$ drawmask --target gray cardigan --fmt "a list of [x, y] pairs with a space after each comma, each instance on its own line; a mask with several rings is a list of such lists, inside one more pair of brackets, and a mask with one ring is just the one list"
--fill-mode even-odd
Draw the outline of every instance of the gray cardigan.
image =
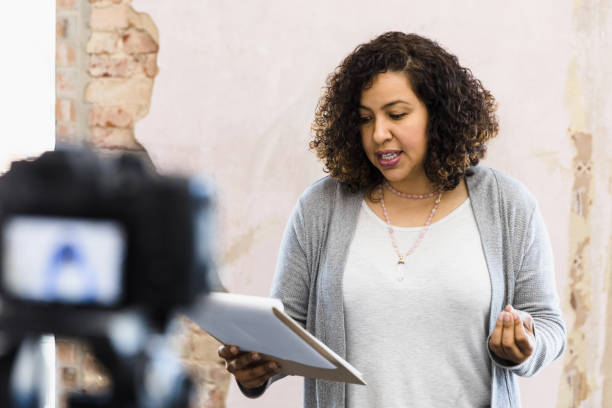
[[[561, 355], [565, 345], [566, 333], [559, 307], [550, 241], [535, 199], [520, 183], [492, 169], [479, 166], [473, 168], [474, 175], [465, 178], [473, 211], [479, 230], [492, 285], [489, 321], [489, 336], [495, 326], [496, 317], [506, 304], [511, 304], [516, 309], [530, 314], [534, 321], [536, 343], [534, 353], [520, 365], [499, 359], [490, 352], [492, 372], [491, 407], [520, 407], [520, 396], [516, 376], [532, 376], [548, 363]], [[281, 247], [270, 296], [281, 299], [287, 313], [342, 357], [346, 357], [346, 344], [342, 289], [342, 277], [347, 254], [356, 226], [363, 193], [353, 194], [348, 192], [334, 179], [327, 177], [315, 183], [302, 194], [287, 225]], [[345, 383], [305, 379], [304, 408], [345, 408]], [[242, 391], [249, 397], [257, 397], [265, 391], [267, 385], [258, 389]], [[482, 347], [488, 348], [488, 339], [483, 339]]]

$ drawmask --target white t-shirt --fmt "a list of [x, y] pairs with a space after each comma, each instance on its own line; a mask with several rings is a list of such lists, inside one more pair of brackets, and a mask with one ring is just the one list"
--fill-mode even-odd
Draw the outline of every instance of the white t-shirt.
[[[450, 214], [432, 225], [417, 250], [405, 260], [405, 265], [399, 265], [385, 222], [376, 216], [364, 201], [360, 213], [354, 237], [349, 250], [343, 281], [343, 289], [347, 345], [347, 360], [364, 375], [367, 386], [347, 385], [347, 408], [378, 407], [484, 407], [490, 405], [491, 391], [491, 368], [486, 346], [487, 328], [491, 297], [491, 283], [476, 222], [468, 199]], [[412, 246], [421, 231], [421, 227], [413, 228], [394, 227], [395, 235], [400, 251], [404, 253]]]

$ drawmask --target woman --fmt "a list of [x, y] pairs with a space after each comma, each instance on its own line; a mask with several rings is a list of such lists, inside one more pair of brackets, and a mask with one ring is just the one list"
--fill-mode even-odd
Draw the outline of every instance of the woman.
[[[560, 313], [549, 239], [535, 200], [518, 181], [477, 164], [485, 154], [487, 141], [498, 133], [494, 98], [471, 73], [435, 42], [413, 34], [390, 32], [356, 48], [330, 77], [316, 113], [311, 144], [330, 175], [311, 186], [299, 200], [284, 235], [271, 296], [280, 298], [289, 314], [363, 373], [367, 387], [305, 379], [304, 407], [389, 407], [412, 406], [435, 407], [520, 407], [520, 399], [516, 376], [531, 376], [562, 353], [565, 343], [565, 327]], [[242, 353], [234, 346], [222, 346], [219, 351], [247, 396], [258, 397], [273, 380], [280, 369], [256, 353]]]

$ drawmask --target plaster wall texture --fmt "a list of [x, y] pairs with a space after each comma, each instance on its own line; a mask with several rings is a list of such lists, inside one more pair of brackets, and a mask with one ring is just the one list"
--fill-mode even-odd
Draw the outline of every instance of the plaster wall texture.
[[[132, 6], [149, 14], [159, 29], [159, 71], [148, 116], [136, 124], [136, 138], [147, 150], [158, 169], [164, 172], [205, 173], [216, 183], [219, 197], [219, 272], [229, 291], [263, 296], [268, 294], [283, 228], [299, 194], [323, 174], [314, 154], [308, 151], [310, 121], [326, 77], [355, 46], [389, 30], [414, 32], [433, 38], [459, 57], [498, 99], [501, 134], [491, 142], [485, 163], [520, 179], [538, 199], [551, 236], [557, 267], [557, 283], [570, 333], [576, 320], [580, 322], [574, 354], [555, 362], [534, 378], [521, 380], [523, 406], [603, 406], [604, 384], [612, 378], [612, 368], [603, 363], [604, 353], [611, 353], [610, 338], [605, 332], [611, 267], [612, 155], [610, 147], [610, 99], [604, 91], [612, 89], [612, 80], [604, 75], [610, 67], [610, 1], [464, 2], [391, 0], [374, 3], [361, 0], [290, 2], [278, 0], [243, 2], [134, 0]], [[591, 134], [593, 182], [586, 204], [592, 208], [590, 219], [577, 226], [573, 219], [578, 172], [576, 166], [579, 149], [574, 136], [579, 132]], [[291, 378], [274, 385], [262, 398], [253, 401], [243, 398], [232, 383], [227, 407], [301, 407], [301, 379]], [[577, 278], [569, 277], [577, 246], [578, 232], [591, 238], [586, 252], [589, 264]], [[587, 378], [583, 399], [576, 397], [576, 378]], [[578, 311], [571, 301], [573, 292], [585, 296], [584, 307]]]
[[612, 3], [608, 1], [601, 2], [579, 1], [574, 4], [574, 51], [568, 72], [566, 100], [570, 113], [570, 131], [575, 149], [573, 164], [574, 181], [571, 193], [569, 267], [569, 281], [565, 291], [567, 317], [572, 324], [568, 337], [568, 346], [558, 400], [567, 401], [567, 406], [593, 406], [612, 407], [612, 332], [610, 328], [612, 320], [612, 294], [610, 283], [612, 272], [612, 213], [611, 186], [612, 151], [611, 147], [612, 113], [609, 92], [612, 88], [609, 77], [612, 48], [609, 31], [612, 26]]

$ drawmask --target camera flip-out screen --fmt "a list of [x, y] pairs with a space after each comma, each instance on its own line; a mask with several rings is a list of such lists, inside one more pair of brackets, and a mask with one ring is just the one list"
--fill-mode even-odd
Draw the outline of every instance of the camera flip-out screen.
[[2, 233], [2, 287], [13, 297], [27, 301], [72, 304], [88, 304], [106, 306], [112, 306], [118, 303], [122, 294], [123, 265], [126, 248], [126, 240], [125, 233], [121, 225], [115, 221], [31, 216], [20, 216], [12, 218], [5, 223]]

